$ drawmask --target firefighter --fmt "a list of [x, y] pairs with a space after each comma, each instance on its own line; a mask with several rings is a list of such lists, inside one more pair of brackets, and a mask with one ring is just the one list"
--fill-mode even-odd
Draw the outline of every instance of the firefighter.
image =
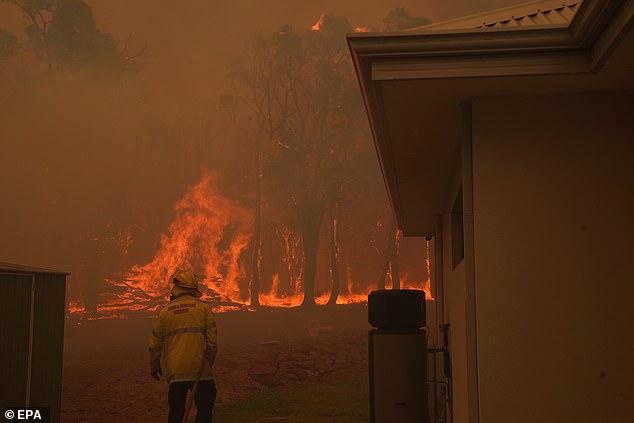
[[162, 375], [169, 385], [168, 401], [169, 405], [168, 423], [181, 423], [184, 415], [187, 394], [193, 387], [199, 371], [203, 368], [194, 398], [197, 410], [196, 423], [210, 423], [212, 419], [212, 412], [216, 397], [216, 388], [212, 373], [212, 369], [217, 351], [217, 330], [215, 317], [209, 306], [199, 298], [203, 295], [198, 289], [197, 277], [189, 270], [175, 273], [172, 279], [173, 284], [169, 303], [160, 312], [150, 337], [149, 346], [151, 362], [151, 377], [158, 381]]

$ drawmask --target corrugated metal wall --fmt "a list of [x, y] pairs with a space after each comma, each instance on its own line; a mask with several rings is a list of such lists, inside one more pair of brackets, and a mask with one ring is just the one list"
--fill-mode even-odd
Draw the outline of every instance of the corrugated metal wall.
[[[30, 407], [50, 407], [51, 422], [58, 423], [60, 419], [65, 305], [65, 274], [55, 273], [14, 273], [0, 269], [0, 408], [26, 406], [27, 397]], [[27, 389], [30, 385], [30, 391], [27, 395]]]
[[30, 314], [31, 286], [33, 278], [29, 275], [7, 274], [0, 274], [0, 364], [2, 371], [0, 371], [0, 407], [2, 411], [6, 407], [23, 405], [26, 397], [29, 342]]
[[61, 407], [61, 389], [63, 358], [64, 323], [65, 309], [65, 276], [56, 274], [37, 274], [35, 282], [35, 298], [32, 358], [31, 389], [30, 402], [32, 406], [44, 405], [51, 408], [51, 418], [53, 422], [58, 421]]

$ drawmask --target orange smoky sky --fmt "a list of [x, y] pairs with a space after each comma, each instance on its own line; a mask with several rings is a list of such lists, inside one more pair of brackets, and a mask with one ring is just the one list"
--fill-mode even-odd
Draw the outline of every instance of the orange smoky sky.
[[[147, 46], [152, 55], [152, 62], [165, 67], [164, 72], [174, 71], [174, 88], [178, 87], [178, 77], [190, 66], [189, 71], [204, 74], [223, 75], [224, 66], [199, 66], [200, 59], [213, 59], [222, 63], [223, 59], [235, 56], [245, 44], [248, 34], [259, 31], [271, 31], [282, 25], [289, 24], [299, 28], [309, 28], [322, 13], [331, 13], [346, 18], [355, 26], [379, 25], [389, 10], [402, 6], [413, 16], [420, 16], [436, 21], [486, 10], [522, 3], [521, 0], [339, 0], [304, 1], [286, 0], [190, 0], [186, 1], [112, 0], [86, 0], [93, 10], [99, 28], [114, 35], [118, 39], [129, 37], [139, 46]], [[10, 4], [0, 4], [0, 27], [16, 30], [21, 26], [15, 21], [25, 22]]]
[[175, 96], [181, 96], [190, 93], [197, 95], [216, 95], [225, 82], [227, 63], [246, 48], [249, 34], [256, 32], [270, 32], [285, 24], [293, 25], [297, 30], [308, 29], [324, 13], [331, 13], [348, 19], [353, 26], [380, 26], [382, 18], [393, 8], [403, 7], [413, 16], [420, 16], [436, 21], [489, 9], [522, 3], [516, 0], [343, 0], [302, 1], [290, 0], [213, 0], [163, 1], [89, 0], [101, 30], [114, 34], [118, 38], [130, 36], [132, 42], [137, 48], [146, 47], [150, 55], [146, 72], [149, 78], [170, 82], [161, 88]]
[[[182, 98], [219, 95], [226, 83], [227, 64], [247, 47], [249, 35], [256, 32], [271, 32], [283, 25], [292, 25], [298, 30], [310, 28], [322, 13], [330, 13], [346, 18], [354, 27], [381, 26], [381, 21], [392, 8], [403, 7], [413, 16], [424, 17], [436, 21], [522, 2], [517, 0], [335, 0], [309, 1], [283, 0], [193, 0], [182, 1], [116, 0], [86, 0], [92, 8], [99, 30], [112, 34], [118, 40], [129, 39], [131, 50], [146, 49], [144, 77], [152, 85], [155, 101], [171, 102]], [[8, 29], [22, 37], [26, 21], [10, 4], [0, 3], [0, 28]]]

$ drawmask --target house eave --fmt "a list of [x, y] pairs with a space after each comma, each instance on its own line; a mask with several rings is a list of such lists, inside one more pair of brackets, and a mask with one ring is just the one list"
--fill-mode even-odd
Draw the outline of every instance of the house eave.
[[347, 34], [348, 41], [352, 54], [365, 58], [382, 57], [424, 57], [448, 55], [454, 55], [459, 56], [465, 53], [486, 53], [494, 51], [500, 53], [520, 50], [555, 50], [578, 45], [568, 26], [553, 25], [547, 27], [510, 29], [497, 29], [434, 30], [422, 32], [370, 33], [357, 33]]
[[[394, 118], [385, 96], [398, 81], [422, 81], [428, 91], [423, 91], [429, 102], [443, 102], [443, 89], [460, 90], [464, 83], [459, 81], [484, 80], [503, 80], [510, 77], [531, 77], [530, 83], [539, 84], [539, 78], [557, 75], [584, 75], [598, 72], [615, 46], [633, 24], [634, 0], [585, 0], [569, 25], [553, 25], [513, 29], [495, 28], [388, 33], [356, 33], [348, 35], [348, 41], [389, 197], [393, 207], [399, 228], [407, 235], [433, 235], [446, 200], [436, 193], [421, 201], [411, 190], [412, 185], [435, 184], [435, 193], [448, 187], [454, 171], [456, 157], [452, 157], [449, 150], [441, 155], [436, 154], [437, 147], [442, 143], [455, 154], [460, 141], [456, 131], [453, 138], [424, 140], [408, 135], [409, 140], [394, 139], [398, 132], [402, 137], [403, 129], [390, 127], [388, 114]], [[435, 162], [433, 175], [422, 164], [420, 174], [412, 178], [404, 163], [411, 159], [394, 145], [402, 144], [415, 142], [421, 161]], [[468, 100], [469, 92], [462, 97], [454, 94], [456, 102]], [[415, 125], [415, 117], [408, 121]]]

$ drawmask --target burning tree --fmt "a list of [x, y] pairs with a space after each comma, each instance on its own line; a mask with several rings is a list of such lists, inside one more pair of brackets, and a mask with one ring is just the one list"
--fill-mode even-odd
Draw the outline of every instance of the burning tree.
[[325, 217], [330, 222], [330, 257], [333, 288], [330, 302], [336, 302], [339, 285], [339, 266], [336, 224], [342, 213], [342, 204], [347, 194], [347, 183], [355, 178], [354, 164], [360, 149], [362, 106], [352, 71], [351, 60], [345, 44], [345, 34], [354, 29], [345, 19], [324, 14], [309, 32], [300, 34], [288, 25], [268, 36], [260, 35], [254, 38], [251, 52], [246, 63], [236, 59], [232, 65], [230, 76], [234, 84], [233, 102], [237, 99], [247, 106], [254, 126], [257, 178], [255, 210], [256, 221], [255, 225], [252, 294], [252, 304], [256, 303], [262, 259], [261, 249], [263, 177], [274, 183], [278, 192], [268, 192], [267, 200], [283, 218], [285, 224], [300, 234], [303, 253], [302, 279], [304, 294], [303, 305], [315, 304], [315, 279], [321, 227]]
[[[223, 96], [221, 101], [231, 120], [241, 129], [249, 134], [254, 140], [252, 161], [254, 165], [255, 195], [253, 208], [254, 214], [254, 233], [252, 243], [250, 290], [250, 304], [255, 307], [260, 305], [259, 299], [262, 267], [262, 195], [263, 176], [262, 171], [263, 151], [263, 144], [265, 140], [271, 140], [278, 126], [277, 117], [273, 113], [273, 105], [281, 94], [277, 90], [275, 66], [269, 41], [263, 35], [257, 35], [252, 37], [248, 60], [250, 66], [246, 67], [240, 59], [234, 60], [228, 75], [232, 86], [232, 94]], [[240, 111], [240, 107], [245, 107], [248, 114], [247, 121], [253, 125], [244, 124]]]

